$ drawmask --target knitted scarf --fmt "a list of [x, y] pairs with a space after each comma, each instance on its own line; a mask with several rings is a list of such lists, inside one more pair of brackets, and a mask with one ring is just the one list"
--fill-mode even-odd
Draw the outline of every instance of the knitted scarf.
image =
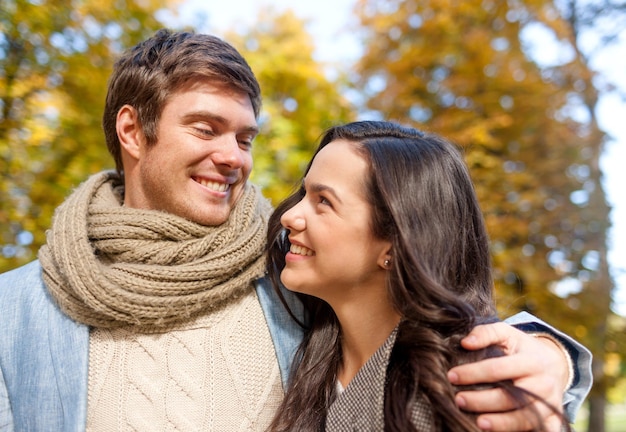
[[248, 185], [232, 211], [229, 220], [220, 226], [204, 226], [165, 212], [122, 207], [123, 184], [115, 172], [103, 172], [93, 176], [75, 190], [56, 211], [51, 228], [47, 233], [47, 244], [41, 248], [39, 255], [45, 283], [53, 297], [65, 313], [78, 322], [92, 326], [108, 328], [127, 326], [161, 328], [170, 327], [219, 307], [251, 290], [253, 281], [263, 275], [265, 266], [264, 251], [267, 221], [272, 210], [270, 205], [254, 185]]

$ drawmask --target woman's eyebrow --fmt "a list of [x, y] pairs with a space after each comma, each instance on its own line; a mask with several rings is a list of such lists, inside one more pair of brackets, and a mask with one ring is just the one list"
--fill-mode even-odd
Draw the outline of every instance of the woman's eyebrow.
[[[327, 185], [320, 183], [310, 183], [309, 182], [308, 187], [312, 192], [317, 193], [326, 192], [331, 194], [339, 203], [343, 203], [343, 202], [333, 188]], [[306, 189], [305, 183], [303, 180], [303, 185]]]

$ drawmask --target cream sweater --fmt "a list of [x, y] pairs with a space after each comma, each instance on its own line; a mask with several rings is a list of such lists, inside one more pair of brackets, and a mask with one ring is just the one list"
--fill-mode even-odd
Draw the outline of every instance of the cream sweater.
[[256, 294], [253, 290], [240, 299], [220, 310], [164, 333], [141, 334], [124, 329], [92, 329], [90, 339], [87, 432], [103, 431], [262, 431], [267, 427], [283, 396], [279, 370], [271, 338]]

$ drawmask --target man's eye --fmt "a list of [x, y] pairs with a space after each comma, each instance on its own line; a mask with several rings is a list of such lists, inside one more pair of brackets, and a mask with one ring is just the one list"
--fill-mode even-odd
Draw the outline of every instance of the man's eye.
[[242, 139], [243, 140], [239, 140], [239, 144], [244, 147], [248, 148], [252, 147], [252, 140]]
[[203, 128], [196, 128], [198, 127], [194, 128], [199, 134], [204, 136], [211, 137], [215, 135], [213, 131], [211, 129]]

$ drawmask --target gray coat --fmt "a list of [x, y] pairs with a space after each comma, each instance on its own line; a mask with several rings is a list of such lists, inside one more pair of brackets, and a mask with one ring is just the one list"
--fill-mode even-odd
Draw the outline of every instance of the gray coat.
[[[394, 330], [384, 343], [364, 365], [346, 388], [335, 400], [329, 409], [326, 420], [326, 432], [342, 432], [353, 431], [357, 432], [384, 431], [384, 391], [387, 367], [393, 346], [396, 338], [397, 330]], [[426, 432], [435, 430], [432, 415], [429, 404], [425, 400], [421, 399], [414, 404], [412, 412], [412, 421], [417, 430]]]

